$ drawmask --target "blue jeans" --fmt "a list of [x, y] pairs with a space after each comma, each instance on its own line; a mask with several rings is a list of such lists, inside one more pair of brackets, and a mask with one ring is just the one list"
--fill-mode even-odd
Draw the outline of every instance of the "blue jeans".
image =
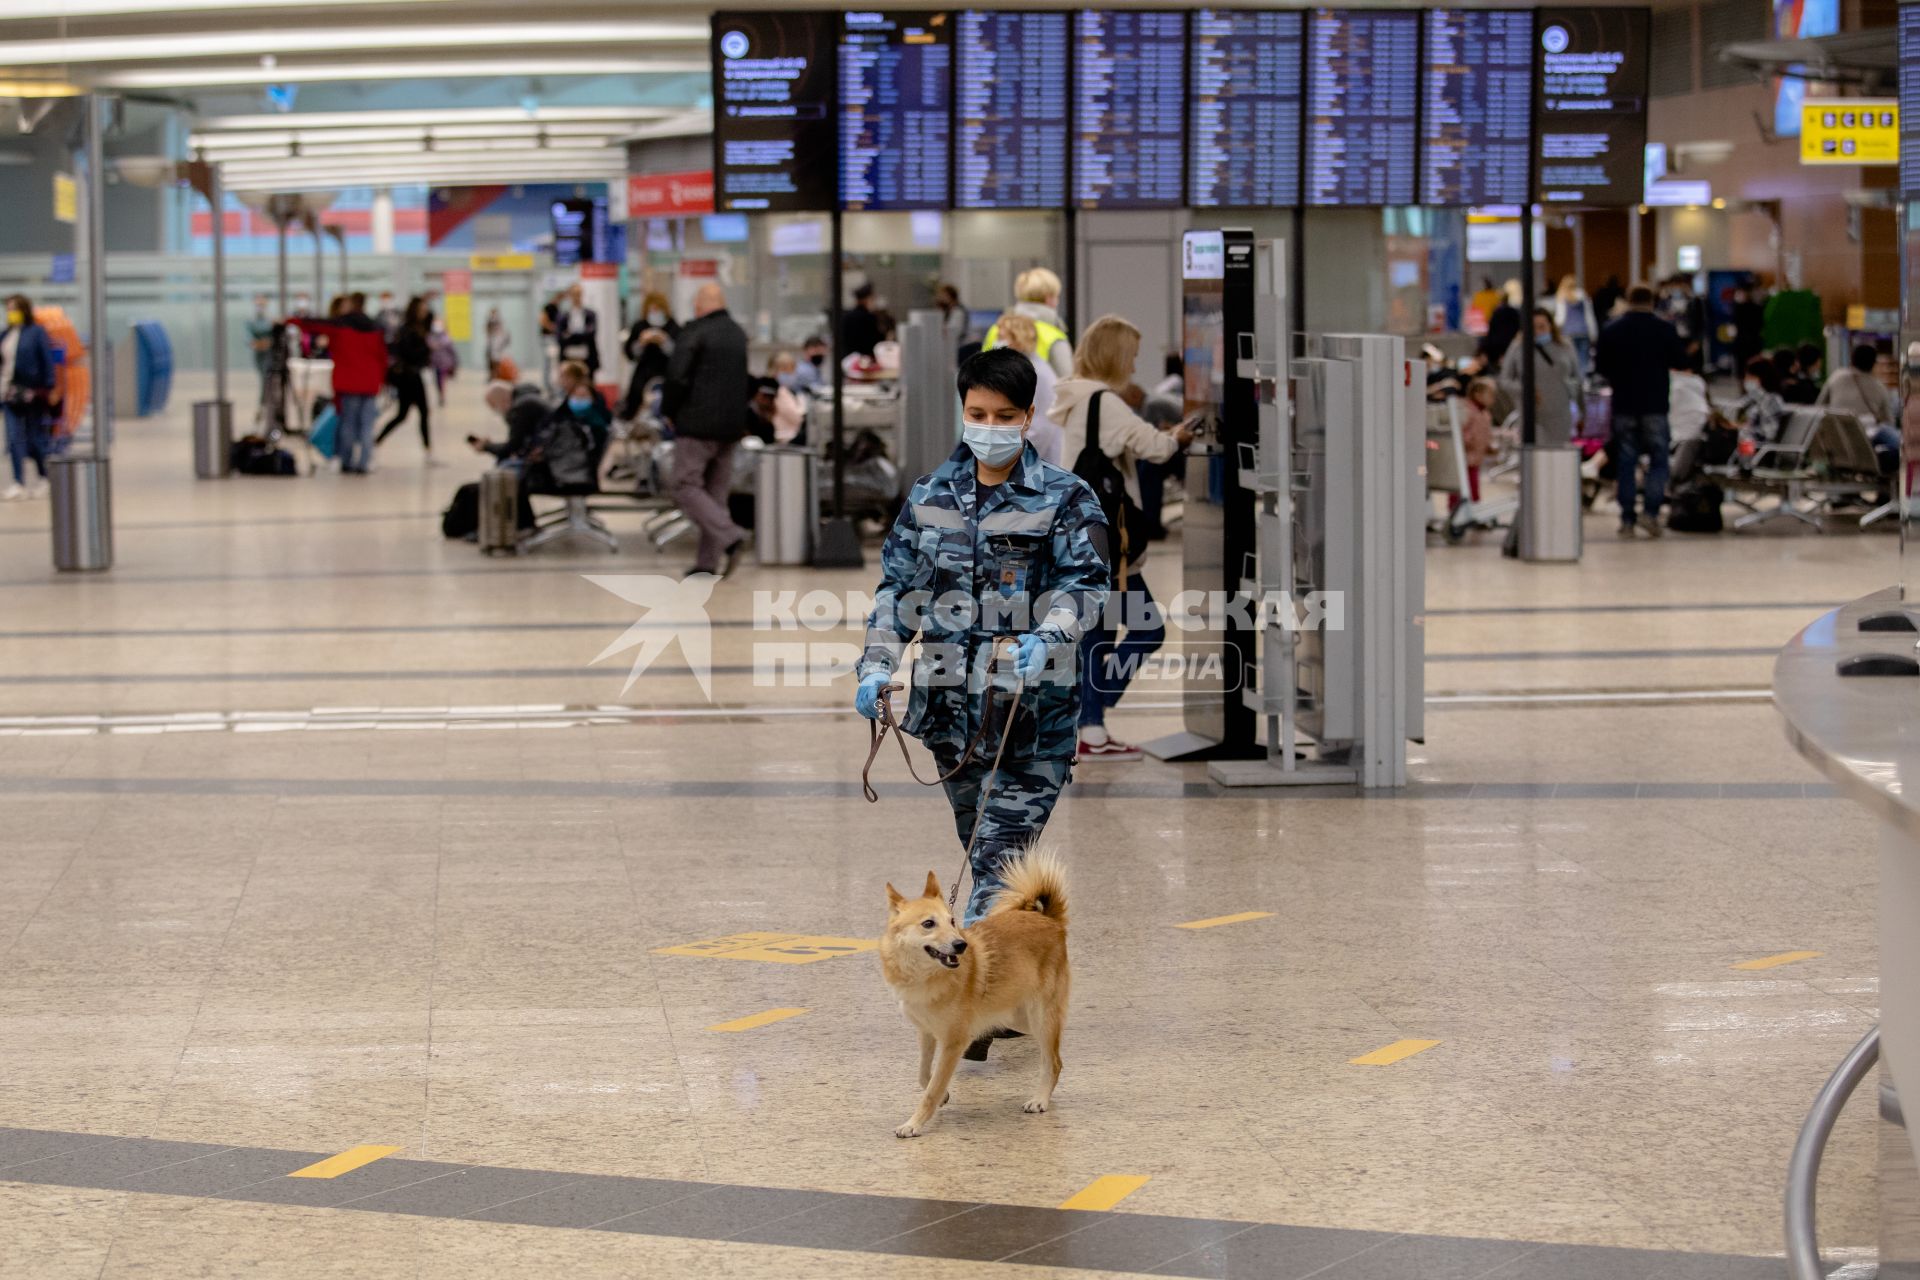
[[1082, 638], [1080, 657], [1080, 704], [1078, 722], [1081, 727], [1104, 726], [1106, 713], [1119, 701], [1144, 658], [1160, 649], [1166, 637], [1164, 615], [1150, 594], [1141, 573], [1130, 574], [1125, 592], [1109, 605], [1108, 616], [1125, 627], [1124, 636], [1116, 641], [1116, 632], [1108, 628], [1090, 628]]
[[1634, 415], [1615, 413], [1609, 449], [1616, 472], [1617, 492], [1622, 524], [1632, 524], [1635, 519], [1639, 461], [1644, 457], [1647, 462], [1644, 509], [1647, 517], [1656, 517], [1664, 502], [1670, 462], [1670, 435], [1667, 415], [1663, 413]]
[[26, 484], [26, 461], [31, 458], [43, 480], [47, 475], [46, 460], [51, 452], [51, 435], [45, 413], [38, 409], [19, 410], [8, 406], [4, 411], [7, 448], [13, 483]]
[[343, 472], [365, 472], [373, 457], [373, 430], [377, 414], [377, 398], [371, 395], [341, 394], [336, 400], [337, 430], [337, 452]]

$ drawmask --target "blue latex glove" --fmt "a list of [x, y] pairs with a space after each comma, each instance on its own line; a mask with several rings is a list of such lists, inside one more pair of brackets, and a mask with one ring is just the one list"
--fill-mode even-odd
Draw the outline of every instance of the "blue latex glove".
[[880, 693], [887, 686], [891, 679], [890, 674], [882, 671], [874, 671], [860, 681], [856, 695], [856, 708], [861, 715], [870, 720], [878, 719]]
[[1015, 673], [1022, 682], [1029, 681], [1041, 674], [1047, 662], [1048, 647], [1045, 641], [1035, 634], [1029, 633], [1019, 637], [1014, 663]]

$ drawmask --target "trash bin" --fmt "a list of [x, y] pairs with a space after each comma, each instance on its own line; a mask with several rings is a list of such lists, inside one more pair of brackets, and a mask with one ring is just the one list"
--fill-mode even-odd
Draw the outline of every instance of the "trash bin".
[[48, 460], [51, 504], [54, 566], [58, 571], [99, 571], [111, 568], [113, 556], [111, 518], [110, 462], [107, 458], [68, 455]]
[[224, 401], [203, 401], [193, 404], [193, 452], [195, 476], [200, 479], [223, 479], [231, 475], [232, 431], [232, 404]]
[[760, 565], [805, 565], [811, 562], [813, 535], [819, 517], [814, 454], [810, 449], [788, 446], [775, 446], [759, 450], [755, 483], [755, 515], [756, 555]]
[[1518, 547], [1521, 560], [1538, 562], [1578, 562], [1582, 553], [1581, 454], [1575, 447], [1526, 446], [1522, 448], [1521, 473], [1521, 503], [1518, 515]]

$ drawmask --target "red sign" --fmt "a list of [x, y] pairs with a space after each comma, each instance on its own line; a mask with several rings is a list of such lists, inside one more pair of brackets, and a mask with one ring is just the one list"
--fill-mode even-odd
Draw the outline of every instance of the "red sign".
[[711, 213], [714, 209], [713, 199], [714, 191], [713, 175], [710, 170], [664, 174], [628, 176], [628, 216], [633, 218]]
[[443, 272], [443, 289], [449, 295], [462, 294], [472, 294], [472, 270], [461, 269]]
[[581, 276], [583, 280], [602, 279], [618, 279], [620, 264], [610, 262], [606, 263], [589, 262], [580, 264]]

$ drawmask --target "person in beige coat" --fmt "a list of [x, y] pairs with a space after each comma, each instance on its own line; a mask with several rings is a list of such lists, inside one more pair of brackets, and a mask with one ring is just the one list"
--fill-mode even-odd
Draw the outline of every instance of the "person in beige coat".
[[[1073, 467], [1087, 446], [1090, 408], [1098, 401], [1099, 450], [1113, 462], [1123, 477], [1130, 505], [1137, 510], [1140, 498], [1137, 473], [1138, 462], [1165, 462], [1193, 439], [1187, 422], [1167, 431], [1142, 420], [1128, 406], [1121, 393], [1133, 377], [1141, 339], [1139, 329], [1119, 316], [1107, 315], [1088, 326], [1075, 353], [1072, 376], [1058, 381], [1049, 417], [1062, 431], [1065, 457]], [[1148, 548], [1128, 544], [1123, 563], [1116, 563], [1116, 581], [1106, 620], [1124, 626], [1125, 636], [1118, 641], [1113, 627], [1089, 628], [1082, 640], [1079, 760], [1138, 760], [1139, 748], [1113, 739], [1105, 727], [1106, 712], [1118, 701], [1142, 660], [1158, 649], [1165, 639], [1164, 621], [1140, 571]], [[1118, 533], [1112, 540], [1116, 562], [1122, 561]]]

